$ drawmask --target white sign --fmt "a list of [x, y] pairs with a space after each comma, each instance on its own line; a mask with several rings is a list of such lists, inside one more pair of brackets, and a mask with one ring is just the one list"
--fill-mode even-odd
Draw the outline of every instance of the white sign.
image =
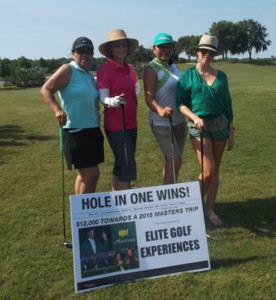
[[112, 192], [77, 195], [70, 196], [75, 284], [76, 293], [88, 291], [120, 282], [165, 275], [188, 271], [202, 271], [210, 269], [210, 263], [200, 191], [198, 182], [176, 184]]

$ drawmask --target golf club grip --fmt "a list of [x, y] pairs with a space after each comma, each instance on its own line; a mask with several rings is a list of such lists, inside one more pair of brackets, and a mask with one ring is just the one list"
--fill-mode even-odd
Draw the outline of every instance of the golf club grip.
[[[195, 128], [193, 129], [199, 129], [195, 126], [194, 122], [193, 124], [189, 122], [187, 125], [189, 129]], [[203, 132], [207, 132], [206, 131], [203, 126], [202, 129], [203, 130], [199, 130], [200, 134], [200, 137], [203, 138]]]
[[60, 135], [60, 150], [62, 153], [63, 149], [63, 130], [62, 126], [59, 127]]
[[126, 131], [126, 127], [125, 116], [124, 105], [122, 104], [119, 106], [121, 107], [122, 119], [123, 126], [123, 130]]
[[[187, 125], [187, 127], [191, 129], [191, 128], [198, 129], [194, 123], [188, 122]], [[206, 130], [205, 127], [204, 129], [205, 124], [202, 128], [202, 132], [201, 130], [202, 133], [207, 131]]]
[[173, 126], [172, 117], [169, 117], [170, 126], [171, 138], [171, 142], [172, 158], [172, 164], [173, 180], [174, 185], [176, 182], [175, 166], [174, 153], [174, 144], [173, 133], [174, 135], [173, 130]]

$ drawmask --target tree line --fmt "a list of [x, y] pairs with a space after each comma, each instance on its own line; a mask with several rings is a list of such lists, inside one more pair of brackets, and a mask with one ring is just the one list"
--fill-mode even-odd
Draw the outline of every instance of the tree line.
[[[236, 23], [224, 20], [217, 22], [213, 22], [207, 33], [218, 37], [219, 43], [219, 50], [223, 61], [227, 61], [229, 54], [233, 55], [248, 54], [248, 61], [252, 62], [252, 53], [255, 49], [256, 53], [266, 51], [272, 42], [268, 38], [267, 28], [256, 21], [252, 19], [247, 19]], [[6, 79], [6, 86], [27, 87], [41, 86], [45, 82], [45, 78], [51, 74], [63, 64], [71, 61], [71, 58], [47, 59], [30, 60], [22, 56], [15, 60], [10, 60], [6, 58], [0, 60], [0, 78]], [[182, 54], [186, 55], [189, 62], [196, 56], [196, 50], [201, 36], [194, 35], [180, 37], [175, 43], [175, 62], [185, 62], [186, 60], [180, 57]], [[133, 65], [135, 71], [138, 76], [146, 63], [153, 59], [152, 49], [147, 49], [140, 45], [138, 49], [128, 58], [128, 62]], [[100, 58], [95, 58], [91, 66], [91, 71], [95, 71], [106, 59], [102, 57]]]

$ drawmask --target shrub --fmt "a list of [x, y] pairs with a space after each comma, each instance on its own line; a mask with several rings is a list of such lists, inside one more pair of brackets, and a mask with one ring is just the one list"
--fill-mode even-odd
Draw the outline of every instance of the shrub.
[[48, 68], [31, 67], [33, 68], [24, 69], [26, 68], [17, 69], [8, 79], [5, 83], [5, 86], [8, 87], [14, 86], [17, 87], [37, 87], [42, 86], [45, 80], [45, 76], [47, 69]]

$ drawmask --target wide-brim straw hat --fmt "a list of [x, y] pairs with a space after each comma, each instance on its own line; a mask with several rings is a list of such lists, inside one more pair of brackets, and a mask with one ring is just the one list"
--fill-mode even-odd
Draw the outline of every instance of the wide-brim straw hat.
[[109, 55], [108, 50], [108, 46], [111, 42], [121, 40], [127, 40], [129, 45], [128, 50], [128, 55], [132, 54], [137, 48], [138, 48], [139, 44], [138, 40], [132, 38], [128, 38], [124, 30], [120, 29], [115, 29], [108, 33], [107, 37], [107, 41], [101, 44], [98, 49], [99, 49], [99, 51], [102, 55], [107, 56]]
[[210, 35], [203, 35], [200, 40], [199, 44], [197, 48], [197, 50], [200, 49], [205, 49], [210, 50], [216, 53], [217, 56], [219, 54], [218, 47], [218, 41], [217, 37]]

